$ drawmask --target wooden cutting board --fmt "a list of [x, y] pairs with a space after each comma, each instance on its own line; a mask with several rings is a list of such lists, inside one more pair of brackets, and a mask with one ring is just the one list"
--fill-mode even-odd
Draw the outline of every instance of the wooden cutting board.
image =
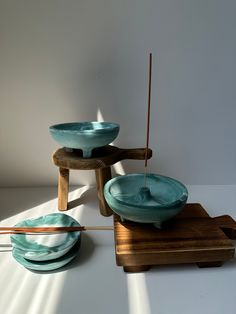
[[148, 270], [152, 265], [162, 265], [186, 263], [195, 263], [200, 267], [204, 267], [221, 266], [224, 262], [233, 258], [235, 249], [232, 239], [236, 239], [236, 223], [231, 217], [226, 215], [214, 218], [210, 217], [201, 205], [196, 203], [186, 205], [179, 215], [172, 220], [161, 230], [157, 229], [151, 224], [142, 224], [129, 221], [121, 222], [119, 216], [114, 215], [114, 224], [115, 246], [116, 261], [118, 266], [123, 266], [124, 271], [133, 272]]

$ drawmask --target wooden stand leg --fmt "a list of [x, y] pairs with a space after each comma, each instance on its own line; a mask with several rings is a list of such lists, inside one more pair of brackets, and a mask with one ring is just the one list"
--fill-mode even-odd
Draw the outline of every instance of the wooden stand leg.
[[59, 168], [58, 188], [58, 210], [63, 211], [67, 210], [68, 200], [69, 181], [69, 169], [61, 168]]
[[95, 169], [96, 179], [98, 195], [100, 211], [101, 215], [106, 216], [111, 216], [113, 213], [109, 206], [108, 205], [104, 197], [103, 189], [106, 182], [111, 179], [111, 169], [110, 167], [107, 167], [103, 168]]

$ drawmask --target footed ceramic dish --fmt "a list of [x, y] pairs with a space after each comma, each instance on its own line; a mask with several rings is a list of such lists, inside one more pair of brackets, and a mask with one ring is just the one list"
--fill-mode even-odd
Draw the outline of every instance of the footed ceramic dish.
[[146, 177], [146, 187], [145, 184], [145, 174], [130, 174], [117, 177], [112, 179], [105, 184], [104, 189], [104, 195], [107, 202], [111, 209], [120, 216], [122, 221], [126, 219], [132, 221], [142, 223], [153, 223], [156, 227], [161, 228], [163, 223], [177, 215], [182, 209], [186, 203], [188, 196], [188, 192], [185, 186], [180, 182], [172, 178], [156, 174], [148, 173]]
[[88, 122], [83, 122], [65, 123], [54, 125], [49, 128], [51, 134], [54, 140], [64, 147], [68, 149], [81, 149], [83, 152], [83, 158], [90, 158], [92, 154], [92, 149], [100, 147], [110, 144], [117, 136], [119, 132], [119, 126], [117, 123], [109, 122], [104, 122], [90, 121]]
[[[46, 234], [17, 234], [11, 235], [11, 241], [13, 249], [17, 249], [17, 254], [26, 259], [33, 261], [47, 261], [51, 260], [56, 259], [64, 255], [71, 250], [76, 242], [80, 241], [81, 237], [81, 232], [62, 232], [64, 233]], [[80, 224], [74, 219], [68, 215], [61, 213], [54, 213], [34, 219], [30, 219], [22, 221], [15, 225], [17, 227], [35, 227], [66, 226], [80, 226]]]

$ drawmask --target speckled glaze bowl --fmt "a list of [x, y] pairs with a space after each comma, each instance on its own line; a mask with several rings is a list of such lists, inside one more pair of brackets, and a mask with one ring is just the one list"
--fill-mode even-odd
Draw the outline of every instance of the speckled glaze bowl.
[[49, 128], [51, 134], [55, 141], [57, 142], [62, 146], [68, 149], [81, 149], [83, 152], [83, 158], [90, 158], [92, 154], [92, 150], [95, 148], [104, 146], [110, 144], [117, 136], [119, 132], [119, 126], [117, 123], [109, 122], [103, 122], [92, 121], [88, 122], [83, 122], [65, 123], [54, 125]]
[[[47, 261], [59, 258], [66, 254], [72, 249], [74, 245], [80, 241], [81, 237], [81, 232], [63, 232], [65, 233], [43, 234], [17, 234], [11, 235], [11, 242], [14, 250], [16, 249], [18, 255], [20, 255], [24, 258], [33, 261]], [[61, 213], [55, 213], [47, 215], [34, 219], [30, 219], [19, 222], [16, 226], [19, 227], [39, 227], [62, 226], [80, 226], [80, 224], [74, 219], [68, 215]]]
[[146, 187], [144, 186], [145, 178], [145, 174], [130, 174], [117, 177], [112, 179], [105, 184], [104, 189], [104, 195], [107, 202], [111, 209], [121, 217], [121, 220], [128, 220], [141, 223], [153, 223], [156, 227], [161, 228], [163, 223], [177, 215], [182, 209], [186, 203], [188, 196], [188, 192], [185, 186], [177, 180], [161, 175], [148, 173], [146, 177]]

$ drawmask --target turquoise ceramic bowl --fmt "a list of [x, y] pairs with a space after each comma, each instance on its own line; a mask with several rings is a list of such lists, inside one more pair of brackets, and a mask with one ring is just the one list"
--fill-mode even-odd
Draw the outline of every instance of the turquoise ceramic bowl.
[[49, 128], [51, 134], [55, 141], [59, 143], [63, 147], [71, 149], [81, 149], [83, 152], [83, 158], [90, 158], [92, 154], [92, 150], [95, 148], [104, 146], [110, 144], [117, 136], [119, 132], [119, 126], [117, 123], [107, 122], [99, 122], [83, 122], [65, 123], [54, 125]]
[[186, 203], [188, 195], [186, 187], [178, 181], [169, 177], [148, 173], [146, 179], [146, 187], [144, 187], [145, 178], [145, 174], [130, 174], [114, 178], [107, 182], [104, 187], [104, 195], [107, 202], [111, 209], [120, 216], [122, 220], [127, 219], [135, 222], [144, 223], [151, 223], [160, 228], [164, 222], [176, 216], [182, 209]]
[[[80, 241], [81, 236], [81, 232], [66, 232], [64, 233], [42, 234], [17, 234], [11, 235], [11, 241], [13, 248], [17, 250], [17, 254], [22, 256], [22, 258], [27, 259], [33, 261], [46, 261], [55, 259], [59, 258], [64, 255], [72, 249], [76, 242]], [[61, 213], [55, 213], [47, 215], [34, 219], [30, 219], [19, 222], [16, 226], [19, 227], [39, 227], [62, 226], [80, 226], [80, 224], [74, 219], [68, 215]]]

